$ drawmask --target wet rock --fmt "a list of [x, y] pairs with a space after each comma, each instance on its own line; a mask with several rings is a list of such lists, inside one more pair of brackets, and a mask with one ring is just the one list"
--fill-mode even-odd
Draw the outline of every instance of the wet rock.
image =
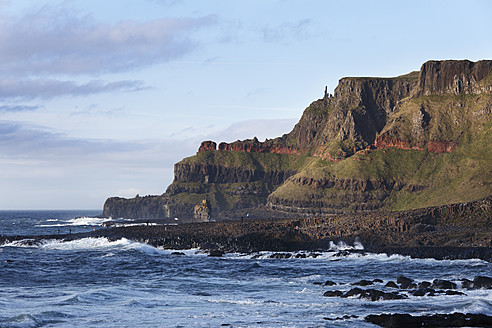
[[364, 290], [360, 288], [356, 287], [351, 289], [341, 296], [341, 297], [345, 298], [353, 296], [359, 295], [364, 292]]
[[395, 282], [391, 281], [387, 282], [385, 285], [385, 287], [392, 288], [399, 288], [399, 287]]
[[475, 288], [479, 288], [492, 289], [492, 278], [484, 276], [477, 276], [473, 281], [473, 287]]
[[225, 253], [221, 250], [212, 250], [210, 251], [208, 256], [213, 257], [222, 257]]
[[321, 282], [313, 282], [314, 285], [323, 285], [323, 283]]
[[306, 254], [302, 253], [297, 253], [299, 254], [296, 254], [295, 258], [306, 258], [307, 257]]
[[383, 327], [392, 328], [402, 328], [425, 327], [492, 327], [492, 316], [488, 316], [483, 314], [471, 314], [453, 313], [451, 314], [439, 314], [420, 316], [412, 316], [409, 314], [390, 314], [370, 315], [364, 318], [366, 321]]
[[380, 315], [370, 315], [365, 318], [366, 321], [383, 327], [394, 328], [409, 328], [418, 327], [419, 323], [417, 319], [408, 314], [382, 314]]
[[425, 296], [426, 293], [424, 289], [419, 289], [410, 293], [414, 296]]
[[390, 300], [401, 299], [406, 298], [406, 296], [395, 293], [388, 293], [381, 291], [373, 289], [367, 289], [361, 293], [359, 297], [362, 298], [368, 299], [372, 301], [385, 300]]
[[462, 292], [454, 290], [448, 290], [444, 293], [446, 293], [446, 295], [462, 295], [466, 296], [466, 294]]
[[269, 256], [271, 257], [268, 258], [277, 259], [288, 259], [292, 257], [292, 254], [288, 253], [275, 253]]
[[376, 278], [377, 279], [373, 279], [373, 283], [383, 283], [383, 280]]
[[182, 256], [186, 254], [182, 252], [181, 252], [172, 252], [171, 255], [176, 256]]
[[336, 285], [336, 283], [332, 281], [328, 280], [324, 283], [324, 286], [331, 286]]
[[457, 287], [457, 285], [456, 284], [452, 282], [447, 280], [435, 279], [432, 284], [431, 286], [432, 288], [447, 289], [456, 289]]
[[468, 279], [465, 278], [461, 279], [462, 284], [462, 288], [466, 289], [470, 289], [473, 288], [473, 281], [472, 281]]
[[401, 289], [408, 289], [413, 282], [413, 280], [409, 278], [402, 276], [398, 276], [397, 278], [397, 282], [400, 286]]
[[358, 286], [364, 286], [373, 285], [373, 282], [368, 280], [362, 279], [364, 280], [361, 280], [357, 282], [351, 284], [351, 285]]
[[333, 291], [326, 291], [323, 295], [323, 296], [328, 297], [340, 297], [344, 294], [342, 293], [344, 292], [337, 290]]
[[345, 320], [354, 318], [358, 318], [358, 316], [354, 315], [344, 315], [343, 317], [339, 317], [333, 318], [324, 317], [324, 320], [336, 321], [341, 320]]
[[431, 285], [431, 283], [426, 281], [423, 281], [418, 284], [418, 288], [421, 289], [429, 288]]

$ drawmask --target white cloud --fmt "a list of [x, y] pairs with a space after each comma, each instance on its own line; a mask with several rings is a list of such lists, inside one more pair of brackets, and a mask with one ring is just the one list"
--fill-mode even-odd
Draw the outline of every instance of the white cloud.
[[[20, 104], [16, 105], [8, 105], [4, 104], [6, 105], [0, 105], [0, 112], [16, 112], [33, 111], [38, 109], [42, 107], [41, 106], [21, 105]], [[1, 86], [1, 81], [0, 84]], [[1, 94], [1, 89], [0, 92]]]
[[25, 99], [42, 98], [47, 99], [62, 96], [83, 96], [92, 94], [121, 91], [136, 91], [148, 88], [143, 81], [128, 80], [109, 82], [98, 80], [93, 80], [86, 83], [80, 84], [73, 81], [63, 81], [51, 79], [29, 79], [19, 80], [15, 78], [5, 78], [0, 80], [0, 99]]
[[145, 22], [123, 21], [113, 24], [98, 22], [88, 15], [77, 14], [68, 8], [61, 6], [54, 7], [46, 6], [39, 10], [22, 17], [0, 16], [0, 60], [2, 64], [0, 71], [6, 74], [24, 75], [61, 74], [75, 74], [119, 72], [167, 61], [180, 57], [194, 49], [198, 43], [191, 37], [194, 31], [215, 24], [215, 16], [209, 16], [194, 18], [163, 18]]
[[260, 140], [276, 138], [290, 132], [298, 119], [259, 119], [257, 120], [250, 120], [238, 122], [231, 125], [227, 128], [209, 135], [206, 138], [213, 140], [219, 143], [224, 141], [226, 142], [230, 142], [238, 140], [249, 139], [256, 137]]

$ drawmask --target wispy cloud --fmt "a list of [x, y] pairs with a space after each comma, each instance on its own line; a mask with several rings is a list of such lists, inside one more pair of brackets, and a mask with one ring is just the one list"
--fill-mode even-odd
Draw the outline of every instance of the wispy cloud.
[[136, 91], [148, 88], [143, 81], [131, 80], [127, 80], [111, 82], [106, 82], [99, 80], [93, 80], [86, 83], [79, 84], [73, 81], [63, 81], [51, 79], [26, 79], [20, 80], [13, 78], [0, 79], [0, 99], [25, 99], [42, 98], [47, 99], [62, 96], [83, 96], [91, 94], [121, 91]]
[[20, 105], [0, 105], [0, 112], [16, 112], [33, 111], [38, 109], [42, 107], [43, 106], [38, 106]]
[[79, 164], [97, 162], [107, 165], [131, 166], [136, 163], [140, 166], [145, 167], [152, 166], [157, 167], [166, 166], [171, 167], [177, 161], [193, 152], [197, 146], [188, 141], [166, 140], [132, 140], [126, 141], [106, 139], [73, 138], [66, 135], [41, 126], [27, 124], [22, 122], [0, 121], [0, 159], [21, 160], [29, 159], [31, 160], [52, 162], [60, 165], [70, 163]]
[[312, 26], [312, 21], [308, 19], [304, 19], [296, 22], [288, 22], [275, 26], [267, 26], [262, 29], [263, 40], [267, 42], [278, 43], [288, 43], [305, 39], [313, 35]]
[[0, 59], [2, 63], [1, 72], [18, 75], [45, 74], [74, 74], [120, 72], [171, 60], [182, 56], [196, 48], [197, 42], [191, 37], [194, 31], [214, 24], [216, 19], [214, 16], [191, 18], [163, 18], [145, 22], [123, 21], [113, 24], [98, 22], [89, 15], [81, 15], [63, 6], [47, 6], [22, 17], [0, 16]]
[[191, 52], [199, 46], [199, 42], [193, 38], [194, 32], [215, 24], [216, 20], [215, 16], [175, 18], [164, 18], [146, 21], [122, 21], [114, 23], [99, 22], [91, 16], [72, 9], [65, 2], [57, 6], [45, 6], [22, 16], [14, 17], [0, 12], [0, 85], [0, 99], [16, 99], [51, 98], [63, 96], [82, 96], [99, 93], [138, 91], [147, 88], [144, 82], [136, 80], [107, 81], [95, 80], [84, 82], [73, 82], [88, 75], [96, 76], [109, 73], [122, 73], [177, 59]]

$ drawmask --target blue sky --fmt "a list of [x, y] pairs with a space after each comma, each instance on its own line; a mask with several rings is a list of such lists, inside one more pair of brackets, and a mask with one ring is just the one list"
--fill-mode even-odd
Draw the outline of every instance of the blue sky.
[[261, 139], [279, 136], [290, 131], [308, 105], [322, 96], [326, 85], [331, 93], [342, 76], [397, 76], [420, 68], [421, 64], [430, 59], [491, 59], [492, 43], [490, 38], [492, 1], [418, 1], [222, 0], [76, 0], [54, 1], [0, 0], [0, 171], [0, 209], [101, 209], [106, 197], [161, 194], [173, 180], [173, 163], [195, 153], [201, 141], [211, 139], [218, 142], [257, 137]]

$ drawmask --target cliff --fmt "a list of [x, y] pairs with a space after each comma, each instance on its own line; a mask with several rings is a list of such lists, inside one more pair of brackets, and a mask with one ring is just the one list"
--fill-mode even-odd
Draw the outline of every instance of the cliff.
[[194, 208], [205, 199], [209, 202], [211, 219], [243, 216], [247, 212], [258, 216], [321, 215], [379, 210], [406, 210], [472, 201], [492, 195], [492, 151], [491, 147], [492, 89], [492, 61], [426, 61], [418, 71], [393, 78], [342, 78], [332, 95], [325, 91], [324, 96], [309, 105], [292, 131], [280, 137], [262, 142], [256, 138], [228, 143], [202, 142], [195, 156], [184, 159], [175, 165], [174, 180], [164, 195], [127, 199], [109, 198], [105, 205], [103, 215], [116, 217], [193, 218]]

